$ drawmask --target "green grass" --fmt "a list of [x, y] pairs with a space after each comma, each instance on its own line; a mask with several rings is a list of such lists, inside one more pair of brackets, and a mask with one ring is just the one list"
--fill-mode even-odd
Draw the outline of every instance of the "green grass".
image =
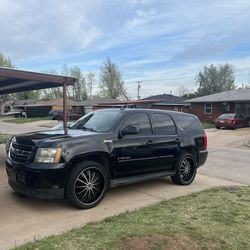
[[5, 120], [4, 118], [4, 122], [19, 124], [32, 122], [44, 120], [49, 120], [49, 118], [47, 117], [37, 117], [33, 118], [17, 118], [7, 119]]
[[144, 249], [246, 249], [250, 249], [250, 243], [249, 239], [250, 231], [250, 187], [229, 187], [213, 189], [163, 202], [149, 207], [126, 213], [106, 219], [98, 223], [89, 224], [79, 229], [75, 229], [63, 234], [57, 236], [53, 236], [15, 248], [19, 250], [32, 249], [40, 250], [55, 249], [136, 249], [140, 246]]
[[211, 128], [215, 128], [215, 124], [212, 122], [202, 122], [203, 128], [206, 129]]
[[10, 136], [11, 135], [5, 134], [1, 134], [0, 132], [0, 144], [4, 143], [8, 142], [7, 141]]

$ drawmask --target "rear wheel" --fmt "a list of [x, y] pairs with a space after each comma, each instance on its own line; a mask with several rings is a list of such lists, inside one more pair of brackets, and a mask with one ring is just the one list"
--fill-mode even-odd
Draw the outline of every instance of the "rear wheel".
[[108, 177], [107, 170], [103, 166], [96, 162], [92, 161], [85, 161], [87, 162], [82, 162], [76, 165], [71, 172], [69, 176], [68, 183], [66, 189], [66, 197], [76, 208], [86, 209], [94, 207], [103, 199], [108, 188]]
[[188, 185], [192, 183], [196, 175], [196, 162], [194, 157], [192, 154], [184, 152], [185, 153], [182, 153], [177, 161], [176, 168], [176, 174], [173, 176], [171, 176], [172, 181], [176, 184], [181, 185]]
[[220, 126], [216, 126], [216, 129], [220, 129]]

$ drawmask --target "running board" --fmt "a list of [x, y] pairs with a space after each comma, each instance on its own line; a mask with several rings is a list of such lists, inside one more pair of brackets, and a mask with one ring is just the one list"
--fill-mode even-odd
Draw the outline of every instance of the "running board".
[[143, 182], [156, 179], [162, 178], [168, 176], [174, 176], [175, 174], [175, 170], [171, 170], [173, 171], [164, 171], [152, 173], [147, 174], [143, 174], [131, 176], [114, 179], [110, 181], [110, 187], [112, 188], [118, 186], [126, 185], [131, 184]]

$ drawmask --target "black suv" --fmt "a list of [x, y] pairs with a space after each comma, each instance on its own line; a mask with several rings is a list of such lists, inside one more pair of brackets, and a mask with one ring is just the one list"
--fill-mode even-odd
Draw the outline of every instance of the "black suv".
[[103, 198], [108, 188], [153, 179], [170, 176], [173, 182], [180, 185], [188, 185], [194, 180], [197, 168], [206, 162], [207, 156], [207, 138], [201, 124], [196, 116], [178, 112], [140, 109], [107, 109], [93, 112], [86, 115], [70, 126], [67, 136], [63, 130], [32, 133], [12, 137], [6, 146], [8, 156], [6, 162], [9, 185], [16, 191], [25, 195], [43, 198], [67, 198], [74, 206], [85, 209], [96, 206]]

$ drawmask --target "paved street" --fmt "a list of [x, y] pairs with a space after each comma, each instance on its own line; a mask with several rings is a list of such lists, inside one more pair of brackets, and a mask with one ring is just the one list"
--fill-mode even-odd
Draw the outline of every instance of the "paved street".
[[0, 216], [0, 243], [1, 249], [7, 249], [31, 240], [53, 234], [57, 234], [71, 229], [75, 227], [79, 227], [89, 222], [97, 221], [110, 216], [152, 204], [161, 201], [199, 191], [213, 187], [240, 184], [249, 184], [250, 168], [250, 148], [245, 146], [245, 139], [249, 136], [250, 128], [235, 131], [219, 130], [207, 130], [209, 145], [209, 158], [206, 164], [199, 169], [197, 177], [192, 185], [185, 187], [173, 185], [169, 178], [151, 182], [115, 188], [109, 191], [107, 195], [101, 204], [95, 208], [88, 210], [81, 211], [74, 208], [65, 201], [60, 201], [42, 200], [19, 196], [9, 188], [4, 167], [4, 147], [0, 144], [0, 199], [1, 203]]

